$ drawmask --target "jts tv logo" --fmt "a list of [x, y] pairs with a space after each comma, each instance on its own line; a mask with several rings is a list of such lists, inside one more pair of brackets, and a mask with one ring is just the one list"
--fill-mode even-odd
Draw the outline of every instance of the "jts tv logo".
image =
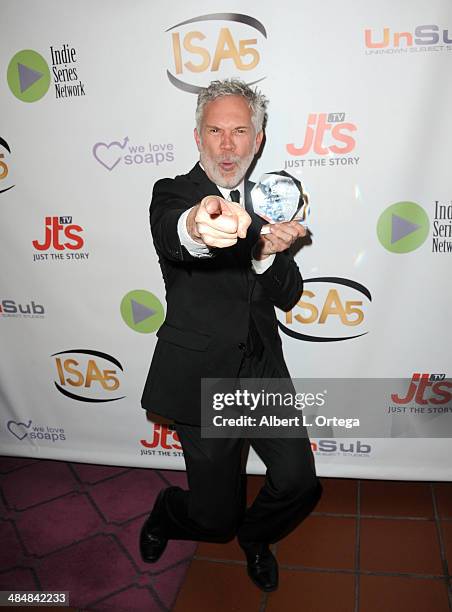
[[391, 31], [391, 28], [385, 27], [381, 30], [375, 32], [370, 28], [364, 29], [364, 36], [366, 51], [367, 54], [378, 53], [398, 53], [417, 52], [452, 50], [452, 40], [449, 34], [449, 30], [441, 28], [437, 25], [419, 25], [412, 31]]
[[0, 137], [0, 194], [8, 191], [15, 186], [10, 184], [11, 180], [7, 178], [10, 173], [9, 162], [9, 155], [11, 154], [11, 150], [9, 145], [6, 140]]
[[140, 443], [143, 448], [141, 450], [141, 455], [151, 454], [152, 455], [168, 455], [172, 454], [177, 456], [181, 455], [182, 447], [177, 433], [173, 426], [154, 424], [153, 427], [153, 435], [151, 440], [141, 439]]
[[[291, 143], [286, 145], [286, 149], [289, 154], [296, 157], [304, 157], [310, 154], [320, 156], [321, 160], [317, 158], [290, 160], [286, 160], [286, 168], [313, 166], [357, 165], [360, 157], [343, 157], [355, 150], [356, 141], [353, 135], [357, 130], [357, 125], [346, 120], [345, 112], [336, 112], [334, 113], [309, 113], [304, 138], [301, 145]], [[329, 156], [328, 161], [322, 157]]]
[[[369, 304], [372, 300], [369, 290], [361, 284], [350, 279], [335, 277], [319, 277], [303, 281], [307, 285], [313, 289], [305, 289], [297, 305], [291, 310], [281, 315], [284, 322], [279, 321], [279, 326], [282, 331], [289, 336], [297, 339], [314, 342], [330, 342], [348, 340], [362, 336], [368, 333], [366, 329], [366, 317]], [[352, 330], [357, 333], [350, 334]]]
[[[80, 234], [84, 231], [81, 226], [72, 222], [72, 216], [53, 217], [45, 217], [44, 237], [42, 242], [36, 239], [32, 241], [33, 248], [40, 253], [33, 255], [33, 260], [61, 259], [88, 259], [89, 253], [77, 253], [84, 245], [84, 240]], [[57, 252], [49, 253], [43, 253], [53, 248]], [[63, 254], [62, 251], [70, 251]]]
[[[197, 94], [213, 80], [239, 75], [250, 84], [254, 84], [266, 77], [262, 74], [262, 56], [267, 34], [264, 25], [252, 16], [232, 13], [216, 13], [191, 18], [170, 27], [166, 30], [170, 35], [170, 45], [171, 69], [166, 72], [171, 84], [184, 91]], [[193, 30], [193, 23], [199, 24]]]
[[115, 357], [99, 351], [84, 349], [76, 349], [63, 351], [53, 354], [57, 377], [54, 384], [60, 393], [72, 399], [85, 402], [106, 402], [119, 400], [124, 398], [120, 391], [123, 368], [121, 364]]
[[395, 393], [391, 394], [391, 400], [398, 405], [406, 405], [412, 402], [418, 405], [426, 405], [430, 404], [439, 406], [451, 402], [452, 398], [452, 381], [445, 379], [445, 374], [414, 373], [405, 396], [401, 396]]

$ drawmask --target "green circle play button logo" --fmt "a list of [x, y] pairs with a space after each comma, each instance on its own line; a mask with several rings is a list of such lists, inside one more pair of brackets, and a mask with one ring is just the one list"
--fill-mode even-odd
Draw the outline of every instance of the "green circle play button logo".
[[394, 253], [405, 253], [413, 251], [422, 245], [428, 236], [429, 230], [429, 220], [427, 215], [423, 208], [414, 202], [398, 202], [388, 207], [380, 216], [377, 225], [377, 232], [378, 238], [383, 247]]
[[7, 72], [7, 80], [12, 93], [19, 99], [25, 102], [34, 102], [42, 98], [48, 91], [50, 84], [50, 72], [46, 61], [41, 55], [32, 50], [22, 50], [15, 54], [9, 64]]
[[133, 290], [126, 294], [121, 302], [120, 309], [122, 317], [126, 324], [132, 329], [140, 333], [151, 333], [157, 330], [163, 322], [164, 318], [164, 310], [162, 305], [156, 296], [145, 290]]

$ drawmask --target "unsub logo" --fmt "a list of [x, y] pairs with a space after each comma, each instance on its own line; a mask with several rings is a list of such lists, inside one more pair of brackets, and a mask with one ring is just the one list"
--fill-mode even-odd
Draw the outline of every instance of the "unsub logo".
[[380, 30], [375, 31], [369, 27], [364, 30], [364, 39], [367, 54], [376, 53], [398, 53], [435, 51], [452, 50], [452, 40], [448, 29], [440, 28], [437, 24], [431, 25], [418, 25], [414, 30], [394, 31], [389, 27], [384, 27]]
[[45, 314], [45, 310], [44, 306], [32, 300], [29, 303], [23, 304], [11, 299], [4, 299], [0, 301], [0, 316], [18, 318], [16, 317], [35, 318], [44, 318]]
[[311, 447], [314, 453], [318, 454], [327, 455], [362, 456], [367, 456], [372, 453], [372, 448], [370, 444], [364, 443], [359, 440], [352, 442], [344, 441], [344, 442], [331, 439], [320, 439], [316, 441], [311, 440]]

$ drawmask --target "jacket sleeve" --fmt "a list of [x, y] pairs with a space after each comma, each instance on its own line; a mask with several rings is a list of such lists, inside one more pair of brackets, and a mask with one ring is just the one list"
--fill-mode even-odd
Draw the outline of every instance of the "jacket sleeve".
[[298, 267], [289, 251], [285, 251], [277, 254], [273, 263], [263, 274], [256, 274], [257, 281], [261, 284], [268, 299], [277, 307], [287, 312], [294, 307], [301, 297], [303, 290], [303, 280]]
[[154, 186], [150, 210], [150, 223], [152, 236], [157, 252], [168, 259], [175, 261], [203, 261], [202, 258], [192, 256], [180, 241], [177, 229], [178, 221], [183, 212], [198, 203], [188, 183], [182, 180], [178, 181], [174, 179], [160, 179]]

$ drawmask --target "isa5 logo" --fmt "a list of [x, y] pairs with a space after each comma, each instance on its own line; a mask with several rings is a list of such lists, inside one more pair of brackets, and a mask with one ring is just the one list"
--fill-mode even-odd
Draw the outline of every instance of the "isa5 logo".
[[169, 48], [168, 52], [169, 62], [167, 73], [168, 79], [174, 86], [183, 91], [196, 94], [213, 80], [238, 76], [249, 84], [254, 84], [265, 78], [263, 57], [265, 52], [267, 34], [265, 26], [254, 16], [235, 13], [214, 13], [190, 17], [167, 28]]

